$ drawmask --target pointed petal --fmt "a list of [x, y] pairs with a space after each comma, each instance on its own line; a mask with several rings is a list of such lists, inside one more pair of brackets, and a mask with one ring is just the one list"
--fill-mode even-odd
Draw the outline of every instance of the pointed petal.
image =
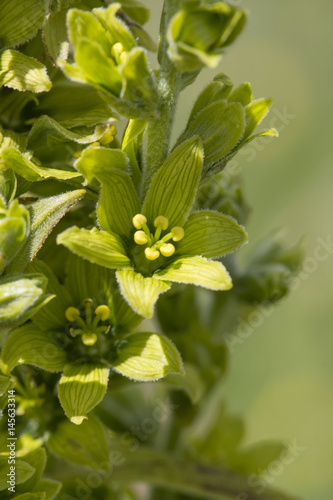
[[89, 179], [94, 177], [100, 181], [102, 185], [101, 196], [98, 204], [97, 213], [100, 227], [104, 230], [113, 232], [121, 236], [128, 238], [130, 234], [134, 229], [132, 223], [132, 219], [136, 214], [141, 212], [141, 204], [131, 178], [124, 170], [128, 167], [129, 163], [125, 153], [121, 151], [106, 150], [105, 148], [87, 149], [76, 163], [76, 167]]
[[109, 369], [101, 364], [73, 364], [66, 365], [58, 387], [58, 396], [61, 404], [68, 418], [77, 425], [81, 424], [83, 420], [87, 418], [87, 414], [100, 403], [104, 396], [107, 388], [109, 373]]
[[188, 255], [199, 255], [209, 258], [216, 258], [233, 251], [243, 245], [247, 240], [247, 234], [242, 226], [241, 226], [231, 217], [218, 212], [203, 210], [204, 211], [193, 212], [189, 217], [184, 227], [185, 237], [177, 245], [177, 254]]
[[203, 162], [203, 149], [201, 139], [196, 136], [180, 145], [167, 159], [158, 171], [154, 177], [143, 206], [143, 212], [147, 217], [148, 221], [152, 223], [155, 217], [159, 215], [165, 216], [169, 219], [170, 227], [175, 226], [182, 226], [185, 222], [194, 200], [201, 173]]
[[232, 286], [231, 278], [224, 266], [219, 262], [209, 261], [204, 258], [199, 256], [187, 257], [177, 259], [165, 269], [155, 272], [153, 276], [158, 279], [180, 283], [198, 285], [213, 290], [229, 290]]
[[126, 254], [121, 238], [115, 234], [111, 234], [105, 231], [99, 231], [95, 228], [91, 230], [83, 229], [74, 226], [57, 235], [57, 243], [62, 244], [76, 254], [81, 257], [88, 260], [93, 263], [112, 269], [118, 269], [130, 266], [130, 261]]
[[41, 331], [38, 327], [30, 324], [17, 329], [13, 332], [6, 343], [2, 352], [0, 364], [2, 372], [7, 375], [14, 367], [23, 364], [27, 364], [37, 366], [46, 370], [53, 372], [61, 371], [67, 360], [65, 351], [58, 346], [51, 335]]
[[169, 374], [185, 375], [182, 361], [178, 351], [171, 341], [164, 336], [149, 332], [139, 332], [126, 337], [121, 343], [117, 352], [116, 360], [112, 363], [115, 370], [125, 376], [138, 381], [152, 381], [160, 379]]
[[132, 270], [121, 270], [117, 272], [117, 277], [121, 292], [123, 296], [135, 312], [147, 318], [151, 318], [153, 315], [154, 306], [160, 294], [166, 291], [170, 288], [170, 284], [162, 282], [154, 278], [144, 277], [139, 273]]

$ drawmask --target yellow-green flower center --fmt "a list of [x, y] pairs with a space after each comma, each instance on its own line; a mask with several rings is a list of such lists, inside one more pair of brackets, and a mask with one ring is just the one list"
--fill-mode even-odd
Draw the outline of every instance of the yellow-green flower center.
[[134, 234], [134, 240], [137, 245], [146, 245], [144, 253], [147, 260], [155, 260], [159, 258], [161, 254], [165, 257], [169, 257], [173, 255], [175, 251], [175, 246], [168, 241], [172, 240], [174, 242], [180, 241], [184, 237], [185, 233], [183, 228], [178, 226], [173, 227], [170, 231], [163, 235], [162, 233], [167, 231], [169, 224], [169, 220], [164, 216], [160, 215], [155, 218], [154, 222], [155, 232], [151, 233], [147, 224], [147, 218], [142, 214], [136, 214], [132, 220], [134, 226], [137, 230]]
[[103, 322], [109, 319], [111, 312], [108, 306], [104, 305], [98, 306], [93, 313], [92, 299], [86, 299], [84, 302], [85, 310], [83, 316], [80, 312], [78, 308], [72, 307], [67, 308], [65, 312], [66, 319], [74, 324], [69, 330], [72, 337], [81, 336], [82, 343], [87, 346], [93, 346], [97, 341], [99, 333], [107, 334], [110, 330], [110, 325], [98, 325], [101, 321]]

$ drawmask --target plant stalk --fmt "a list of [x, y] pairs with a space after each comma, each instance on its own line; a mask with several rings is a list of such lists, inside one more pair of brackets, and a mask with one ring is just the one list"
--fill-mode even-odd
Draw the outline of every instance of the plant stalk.
[[159, 52], [160, 72], [158, 78], [159, 104], [159, 117], [155, 120], [148, 122], [144, 135], [143, 142], [143, 161], [142, 196], [144, 197], [154, 175], [167, 157], [169, 148], [170, 140], [177, 102], [181, 86], [181, 73], [177, 70], [172, 62], [169, 58], [167, 52], [168, 45], [167, 38], [167, 31], [170, 20], [180, 8], [182, 0], [165, 0], [163, 10], [161, 21]]

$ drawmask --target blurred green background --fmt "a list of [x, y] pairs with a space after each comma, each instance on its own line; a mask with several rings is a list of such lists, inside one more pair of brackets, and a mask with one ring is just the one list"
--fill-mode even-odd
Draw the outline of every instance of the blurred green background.
[[[236, 346], [231, 358], [231, 369], [226, 383], [223, 387], [231, 409], [245, 416], [248, 429], [247, 443], [269, 438], [283, 439], [304, 448], [291, 464], [285, 466], [273, 479], [272, 486], [283, 488], [305, 499], [328, 500], [333, 498], [333, 310], [332, 295], [333, 253], [321, 251], [324, 261], [316, 259], [319, 238], [325, 241], [333, 239], [332, 212], [333, 150], [331, 110], [333, 106], [332, 78], [333, 18], [333, 2], [326, 0], [311, 1], [307, 0], [253, 0], [249, 1], [235, 0], [234, 4], [249, 10], [249, 21], [246, 30], [235, 45], [231, 47], [216, 71], [204, 71], [193, 86], [186, 90], [179, 105], [176, 130], [181, 131], [197, 92], [219, 71], [224, 71], [237, 84], [247, 81], [251, 83], [256, 97], [274, 97], [273, 109], [264, 122], [264, 128], [277, 127], [281, 138], [269, 141], [260, 140], [237, 158], [244, 177], [245, 192], [253, 210], [248, 228], [251, 243], [241, 252], [248, 252], [253, 245], [273, 229], [281, 229], [281, 233], [290, 246], [297, 242], [300, 236], [305, 235], [307, 258], [298, 286], [254, 332], [243, 344]], [[162, 0], [145, 0], [152, 12], [149, 30], [157, 38]]]

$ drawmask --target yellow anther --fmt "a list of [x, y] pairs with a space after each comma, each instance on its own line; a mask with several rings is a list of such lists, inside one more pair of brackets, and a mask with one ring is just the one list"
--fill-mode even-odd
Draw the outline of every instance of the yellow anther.
[[81, 339], [84, 345], [88, 346], [92, 346], [96, 343], [97, 339], [97, 335], [94, 333], [83, 333], [81, 337]]
[[164, 257], [170, 257], [175, 252], [175, 248], [173, 244], [169, 243], [165, 243], [167, 244], [163, 244], [159, 249], [161, 253]]
[[133, 217], [132, 221], [135, 228], [139, 230], [143, 228], [143, 227], [147, 222], [147, 218], [142, 214], [137, 214]]
[[90, 147], [99, 147], [100, 145], [100, 143], [96, 141], [96, 142], [91, 143], [89, 146]]
[[134, 241], [139, 245], [143, 245], [148, 243], [148, 238], [145, 232], [141, 230], [134, 232]]
[[165, 217], [160, 215], [161, 216], [156, 217], [154, 221], [154, 226], [156, 227], [160, 225], [161, 225], [162, 229], [165, 230], [168, 228], [169, 224], [169, 220]]
[[112, 56], [116, 59], [117, 63], [119, 63], [121, 55], [124, 51], [124, 47], [123, 47], [122, 43], [118, 42], [112, 46], [111, 52]]
[[80, 317], [80, 313], [78, 309], [74, 307], [68, 307], [65, 312], [65, 316], [68, 321], [72, 322], [76, 321], [77, 318]]
[[183, 228], [181, 227], [173, 227], [171, 230], [172, 238], [175, 242], [179, 241], [184, 238], [185, 232]]
[[101, 145], [107, 145], [111, 143], [114, 139], [114, 134], [109, 131], [110, 132], [107, 132], [101, 137], [99, 141]]
[[105, 321], [110, 317], [111, 311], [109, 307], [105, 305], [99, 305], [95, 310], [95, 314], [99, 317], [101, 321]]
[[[102, 136], [99, 140], [100, 144], [105, 145], [106, 145], [112, 142], [117, 133], [117, 129], [116, 129], [115, 125], [107, 125]], [[103, 131], [102, 127], [99, 128]]]
[[145, 255], [147, 259], [152, 261], [158, 259], [160, 255], [160, 252], [157, 250], [153, 248], [147, 247], [145, 250]]

